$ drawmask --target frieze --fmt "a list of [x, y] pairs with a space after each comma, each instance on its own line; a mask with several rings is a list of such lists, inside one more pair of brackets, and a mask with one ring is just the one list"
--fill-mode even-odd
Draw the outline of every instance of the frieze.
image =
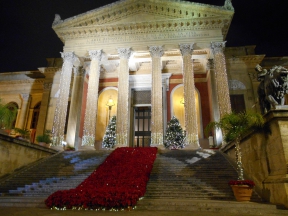
[[228, 61], [239, 62], [258, 62], [256, 63], [260, 62], [259, 63], [263, 60], [263, 55], [252, 55], [248, 56], [234, 56], [226, 59], [230, 60]]
[[[135, 42], [164, 40], [175, 39], [183, 39], [196, 38], [209, 37], [211, 33], [207, 32], [190, 32], [186, 31], [188, 32], [179, 32], [161, 33], [139, 34], [129, 35], [105, 36], [86, 39], [73, 43], [73, 46], [79, 46], [105, 44], [110, 44], [122, 42], [127, 42], [131, 43]], [[69, 43], [65, 44], [68, 45]]]

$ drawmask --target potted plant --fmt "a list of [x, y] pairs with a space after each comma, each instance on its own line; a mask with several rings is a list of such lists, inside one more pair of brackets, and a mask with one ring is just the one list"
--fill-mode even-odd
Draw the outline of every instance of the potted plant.
[[36, 140], [39, 144], [39, 145], [47, 147], [50, 147], [50, 143], [52, 142], [50, 135], [51, 135], [51, 131], [49, 130], [45, 130], [44, 134], [42, 135], [40, 135], [36, 136]]
[[30, 141], [30, 130], [26, 129], [17, 128], [13, 129], [16, 130], [14, 131], [20, 135], [16, 135], [17, 138], [22, 139], [28, 141]]
[[[224, 137], [224, 141], [227, 143], [235, 140], [235, 149], [237, 169], [238, 175], [238, 179], [230, 181], [229, 184], [232, 188], [235, 195], [236, 190], [238, 191], [239, 188], [243, 188], [251, 191], [250, 198], [252, 194], [252, 190], [255, 185], [253, 181], [249, 180], [244, 180], [242, 162], [241, 158], [242, 158], [240, 143], [241, 137], [249, 132], [249, 131], [257, 129], [262, 129], [264, 126], [264, 119], [261, 114], [250, 111], [246, 111], [248, 112], [234, 113], [235, 112], [225, 114], [218, 122], [212, 122], [207, 125], [205, 129], [206, 134], [210, 132], [214, 128], [220, 128], [222, 131]], [[238, 195], [234, 197], [236, 197], [237, 201], [243, 201], [238, 199]], [[245, 201], [247, 201], [247, 197]]]

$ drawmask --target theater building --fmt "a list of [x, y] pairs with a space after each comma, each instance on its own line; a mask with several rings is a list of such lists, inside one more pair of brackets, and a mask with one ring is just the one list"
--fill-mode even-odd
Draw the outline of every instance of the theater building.
[[[187, 136], [187, 149], [196, 149], [208, 141], [203, 129], [210, 121], [219, 120], [223, 114], [232, 110], [239, 111], [250, 109], [259, 110], [257, 102], [257, 90], [258, 82], [254, 69], [257, 64], [269, 67], [275, 63], [285, 66], [287, 58], [265, 58], [265, 55], [255, 55], [255, 45], [240, 47], [225, 47], [225, 40], [235, 11], [230, 0], [226, 0], [223, 6], [218, 6], [174, 0], [121, 0], [116, 2], [67, 19], [62, 20], [60, 16], [56, 15], [52, 27], [59, 38], [63, 42], [62, 59], [47, 59], [47, 67], [43, 67], [36, 71], [9, 72], [0, 74], [0, 94], [3, 102], [16, 104], [18, 111], [15, 127], [31, 129], [31, 139], [34, 143], [35, 136], [43, 134], [46, 129], [53, 130], [55, 145], [61, 146], [63, 142], [78, 149], [82, 146], [95, 146], [99, 150], [109, 120], [113, 115], [117, 116], [116, 132], [117, 146], [152, 146], [163, 147], [163, 139], [168, 121], [174, 116], [178, 118]], [[217, 146], [222, 142], [222, 134], [216, 131], [212, 135]]]

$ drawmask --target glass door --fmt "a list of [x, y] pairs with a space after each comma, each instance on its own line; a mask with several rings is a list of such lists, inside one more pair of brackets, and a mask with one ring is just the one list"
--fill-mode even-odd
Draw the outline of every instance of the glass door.
[[133, 146], [136, 147], [148, 147], [150, 146], [151, 138], [151, 107], [146, 107], [134, 107], [134, 142]]

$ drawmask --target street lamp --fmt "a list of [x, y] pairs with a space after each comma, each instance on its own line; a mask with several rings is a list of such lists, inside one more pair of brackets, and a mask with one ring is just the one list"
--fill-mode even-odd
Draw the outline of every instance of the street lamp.
[[109, 112], [108, 110], [109, 114], [108, 116], [109, 116], [108, 122], [110, 120], [111, 110], [112, 108], [115, 104], [112, 98], [111, 99], [111, 95], [108, 101], [107, 100], [106, 106], [110, 107], [109, 108]]

